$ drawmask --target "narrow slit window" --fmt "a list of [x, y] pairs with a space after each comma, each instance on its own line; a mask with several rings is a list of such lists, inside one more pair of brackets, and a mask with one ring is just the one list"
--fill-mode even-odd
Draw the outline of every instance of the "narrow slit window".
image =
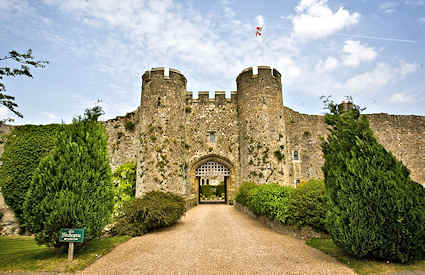
[[161, 102], [160, 97], [158, 97], [157, 100], [157, 107], [160, 107], [161, 103], [160, 100]]
[[298, 151], [294, 151], [293, 156], [294, 160], [299, 160], [299, 158]]
[[213, 132], [211, 132], [209, 133], [210, 143], [215, 143], [216, 139], [215, 138], [215, 133]]

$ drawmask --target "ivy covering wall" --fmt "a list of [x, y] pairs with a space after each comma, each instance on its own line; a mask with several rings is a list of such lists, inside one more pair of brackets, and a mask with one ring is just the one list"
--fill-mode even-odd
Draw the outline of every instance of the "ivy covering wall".
[[40, 161], [55, 145], [55, 137], [61, 126], [58, 124], [53, 124], [49, 125], [27, 125], [15, 127], [9, 136], [7, 136], [3, 154], [0, 159], [2, 163], [0, 167], [0, 183], [1, 191], [8, 206], [12, 208], [21, 224], [24, 223], [22, 215], [25, 196], [31, 182], [33, 173]]

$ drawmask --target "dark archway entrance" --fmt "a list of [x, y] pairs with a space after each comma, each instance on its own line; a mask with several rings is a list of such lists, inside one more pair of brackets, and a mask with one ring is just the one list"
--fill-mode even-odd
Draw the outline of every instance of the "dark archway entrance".
[[198, 187], [198, 203], [227, 203], [227, 186], [229, 179], [230, 174], [230, 170], [222, 164], [218, 162], [214, 161], [208, 161], [196, 169], [195, 174]]

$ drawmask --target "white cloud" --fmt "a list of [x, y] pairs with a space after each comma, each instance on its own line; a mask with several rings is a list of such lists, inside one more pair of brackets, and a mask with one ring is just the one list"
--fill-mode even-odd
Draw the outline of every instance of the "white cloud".
[[4, 106], [0, 106], [0, 120], [5, 120], [9, 118], [13, 117], [13, 116], [9, 110], [5, 107]]
[[388, 14], [392, 14], [396, 12], [396, 9], [399, 5], [399, 3], [395, 2], [384, 2], [379, 6], [379, 10], [383, 12]]
[[417, 6], [421, 6], [425, 5], [425, 1], [423, 0], [406, 0], [405, 3], [406, 5]]
[[343, 54], [342, 58], [344, 65], [348, 66], [357, 67], [361, 62], [366, 61], [371, 61], [375, 59], [377, 55], [377, 53], [374, 48], [372, 48], [362, 45], [360, 41], [346, 40], [343, 49]]
[[415, 72], [418, 71], [419, 67], [419, 65], [417, 64], [410, 64], [404, 61], [402, 61], [401, 64], [399, 71], [402, 77], [403, 77], [407, 75]]
[[356, 12], [351, 13], [343, 7], [340, 7], [337, 11], [333, 12], [327, 5], [327, 0], [301, 0], [296, 7], [296, 15], [289, 18], [291, 19], [293, 26], [293, 34], [297, 37], [308, 39], [315, 39], [328, 36], [348, 26], [357, 24], [359, 20], [360, 14]]
[[[79, 51], [85, 50], [91, 54], [93, 53], [102, 60], [102, 66], [97, 66], [98, 70], [111, 74], [117, 83], [134, 81], [133, 75], [136, 71], [140, 73], [151, 67], [165, 66], [176, 67], [187, 76], [189, 89], [199, 89], [198, 85], [204, 80], [203, 86], [208, 85], [209, 79], [215, 76], [220, 76], [223, 84], [229, 79], [234, 81], [234, 77], [245, 67], [265, 64], [273, 66], [281, 70], [288, 76], [297, 76], [301, 72], [295, 57], [298, 50], [292, 39], [285, 36], [280, 33], [268, 33], [261, 44], [255, 38], [255, 26], [257, 22], [264, 25], [264, 16], [258, 15], [255, 22], [242, 22], [236, 18], [236, 14], [225, 10], [227, 6], [220, 6], [222, 13], [206, 15], [187, 6], [169, 0], [159, 1], [146, 1], [132, 0], [120, 2], [117, 6], [116, 1], [108, 0], [77, 0], [73, 1], [43, 0], [47, 4], [55, 6], [68, 13], [81, 22], [98, 28], [102, 30], [106, 28], [109, 33], [117, 32], [123, 35], [124, 39], [118, 35], [109, 35], [96, 41], [87, 38], [87, 46], [81, 40]], [[206, 87], [220, 90], [228, 87]]]
[[320, 60], [316, 66], [315, 69], [319, 72], [330, 72], [336, 69], [339, 65], [339, 60], [334, 57], [329, 57], [324, 61]]
[[256, 18], [257, 24], [259, 26], [264, 26], [264, 17], [262, 15], [258, 15]]
[[362, 73], [351, 78], [346, 81], [346, 86], [350, 91], [358, 93], [364, 93], [386, 85], [394, 78], [394, 73], [392, 69], [388, 64], [384, 63], [379, 63], [373, 71]]
[[62, 120], [62, 118], [53, 113], [44, 111], [44, 112], [40, 113], [44, 116], [45, 122], [46, 123], [60, 123]]
[[416, 71], [418, 67], [416, 64], [410, 64], [402, 61], [399, 67], [395, 67], [390, 65], [386, 63], [378, 63], [373, 71], [365, 72], [352, 77], [345, 82], [345, 86], [350, 92], [357, 93], [364, 93], [373, 92], [387, 85], [393, 81], [404, 79], [408, 75]]
[[422, 17], [418, 19], [420, 23], [425, 23], [425, 17]]
[[417, 101], [417, 98], [413, 95], [406, 93], [395, 93], [390, 97], [389, 101], [392, 103], [398, 103], [402, 104], [413, 103]]

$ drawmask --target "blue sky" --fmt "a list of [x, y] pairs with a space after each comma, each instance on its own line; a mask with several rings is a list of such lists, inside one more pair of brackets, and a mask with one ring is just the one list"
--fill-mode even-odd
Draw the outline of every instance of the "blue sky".
[[[370, 0], [356, 1], [312, 0], [246, 1], [226, 0], [219, 1], [127, 0], [0, 0], [0, 56], [12, 49], [22, 51], [31, 48], [35, 57], [51, 62], [46, 68], [34, 70], [34, 79], [5, 79], [8, 93], [14, 96], [25, 119], [15, 118], [15, 124], [43, 124], [63, 121], [68, 122], [100, 99], [106, 112], [104, 120], [135, 110], [140, 102], [141, 76], [145, 70], [159, 66], [177, 68], [187, 77], [189, 91], [237, 90], [235, 80], [239, 72], [248, 66], [269, 65], [278, 69], [283, 75], [284, 105], [302, 113], [323, 114], [323, 105], [320, 100], [320, 95], [332, 95], [336, 102], [350, 95], [357, 104], [367, 107], [366, 113], [414, 114], [425, 115], [424, 65], [425, 61], [425, 0], [374, 1]], [[262, 39], [255, 37], [255, 26], [263, 25]], [[5, 109], [0, 109], [0, 117], [10, 116]]]

